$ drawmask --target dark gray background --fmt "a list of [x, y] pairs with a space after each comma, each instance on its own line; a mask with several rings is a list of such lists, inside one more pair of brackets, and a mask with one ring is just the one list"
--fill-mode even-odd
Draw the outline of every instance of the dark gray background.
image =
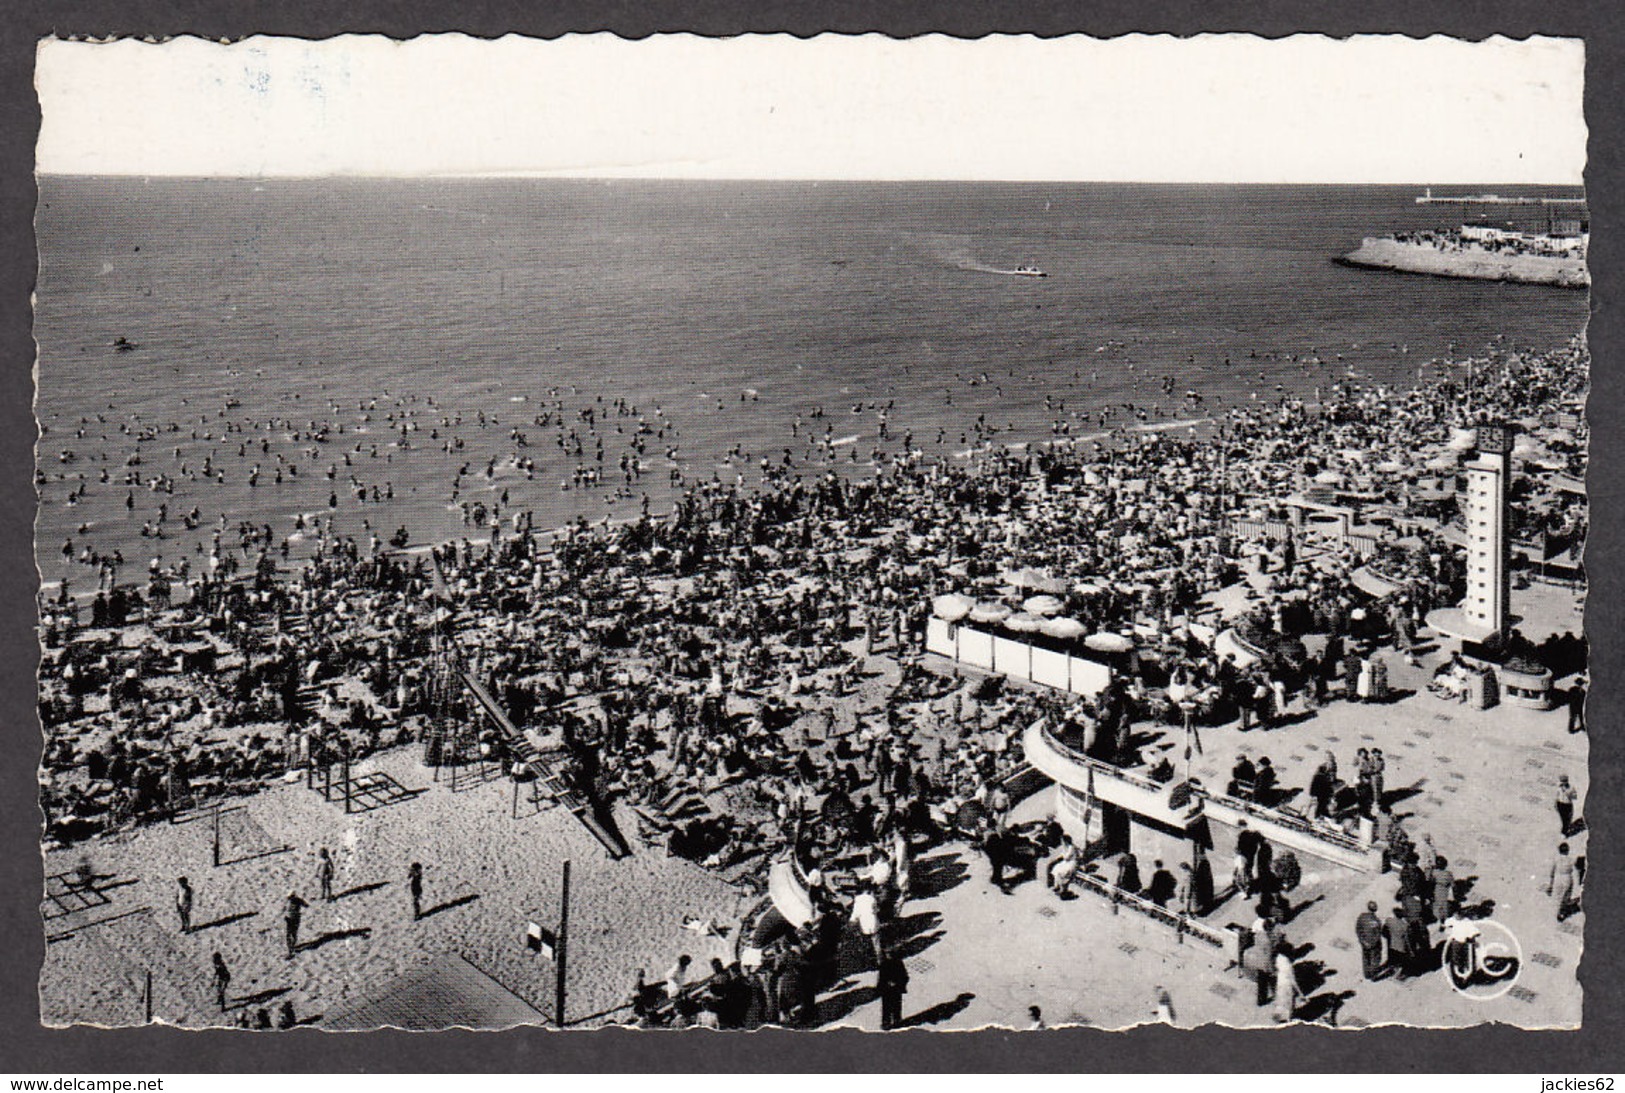
[[[0, 242], [4, 279], [0, 299], [0, 701], [0, 935], [11, 943], [0, 957], [0, 1072], [39, 1073], [248, 1071], [845, 1070], [896, 1071], [1497, 1071], [1573, 1075], [1621, 1070], [1620, 963], [1621, 644], [1614, 627], [1621, 615], [1622, 463], [1620, 322], [1609, 306], [1620, 298], [1620, 147], [1623, 4], [1482, 0], [1469, 4], [1387, 0], [1311, 4], [1264, 0], [1117, 0], [1087, 5], [987, 1], [959, 3], [596, 3], [574, 0], [537, 5], [517, 0], [245, 4], [219, 0], [89, 0], [61, 3], [11, 1], [0, 21]], [[570, 1032], [329, 1034], [310, 1029], [275, 1034], [39, 1028], [35, 985], [44, 942], [37, 906], [42, 881], [35, 783], [40, 744], [33, 705], [36, 666], [32, 390], [29, 294], [34, 274], [32, 165], [39, 114], [32, 83], [35, 42], [45, 34], [243, 36], [255, 33], [311, 37], [366, 31], [401, 36], [452, 29], [490, 38], [509, 32], [545, 37], [607, 28], [632, 38], [678, 29], [712, 36], [750, 32], [948, 33], [952, 35], [1248, 31], [1275, 37], [1297, 32], [1579, 36], [1585, 38], [1593, 271], [1590, 592], [1592, 779], [1586, 811], [1592, 830], [1587, 897], [1584, 1028], [1579, 1032], [1530, 1033], [1498, 1027], [1443, 1033], [1414, 1030], [1144, 1030], [1117, 1034], [1084, 1029], [1033, 1033], [706, 1033]]]

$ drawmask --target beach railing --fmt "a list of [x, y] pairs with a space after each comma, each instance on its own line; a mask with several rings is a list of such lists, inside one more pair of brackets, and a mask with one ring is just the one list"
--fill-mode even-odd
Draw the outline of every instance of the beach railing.
[[1204, 814], [1218, 822], [1236, 826], [1242, 821], [1274, 843], [1363, 872], [1381, 871], [1382, 849], [1345, 832], [1284, 811], [1209, 790], [1193, 783], [1192, 792], [1204, 801]]
[[1275, 843], [1364, 872], [1381, 870], [1381, 849], [1357, 837], [1295, 815], [1206, 789], [1197, 782], [1172, 781], [1164, 783], [1089, 756], [1062, 742], [1042, 718], [1028, 728], [1023, 744], [1028, 762], [1061, 785], [1058, 808], [1081, 822], [1088, 813], [1090, 799], [1103, 801], [1184, 829], [1200, 815], [1235, 827], [1243, 819]]
[[1139, 894], [1124, 891], [1097, 875], [1081, 871], [1074, 876], [1073, 886], [1087, 889], [1111, 902], [1114, 914], [1125, 908], [1174, 930], [1179, 943], [1183, 944], [1187, 937], [1221, 952], [1231, 963], [1240, 961], [1240, 934], [1235, 930], [1217, 927], [1212, 924], [1169, 909]]
[[1080, 802], [1086, 813], [1090, 801], [1102, 801], [1166, 826], [1185, 831], [1202, 816], [1203, 803], [1189, 782], [1178, 780], [1163, 782], [1086, 755], [1062, 742], [1041, 718], [1028, 727], [1022, 739], [1026, 760], [1058, 784], [1061, 801], [1075, 816]]

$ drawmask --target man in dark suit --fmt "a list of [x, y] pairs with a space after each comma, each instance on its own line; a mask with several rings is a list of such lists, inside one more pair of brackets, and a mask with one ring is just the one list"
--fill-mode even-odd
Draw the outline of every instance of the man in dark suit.
[[1275, 890], [1274, 863], [1273, 847], [1266, 838], [1255, 832], [1257, 843], [1252, 859], [1252, 873], [1257, 893], [1271, 893]]
[[1436, 860], [1437, 864], [1433, 874], [1432, 915], [1435, 922], [1443, 923], [1454, 911], [1455, 893], [1455, 877], [1449, 868], [1447, 859], [1440, 855]]
[[1152, 875], [1144, 894], [1149, 899], [1160, 907], [1166, 907], [1177, 891], [1177, 885], [1173, 874], [1168, 871], [1161, 860], [1155, 860]]
[[1400, 909], [1396, 907], [1385, 924], [1384, 929], [1391, 961], [1401, 979], [1408, 977], [1412, 971], [1411, 933], [1408, 921], [1403, 915]]
[[1331, 811], [1330, 806], [1336, 787], [1335, 775], [1324, 762], [1315, 771], [1309, 784], [1309, 794], [1314, 803], [1314, 818], [1322, 818], [1329, 816]]
[[909, 982], [909, 975], [904, 961], [893, 953], [887, 952], [878, 963], [876, 985], [881, 1001], [881, 1030], [890, 1030], [899, 1027], [902, 1022], [903, 1001]]
[[1414, 850], [1405, 855], [1404, 863], [1400, 869], [1398, 891], [1400, 897], [1421, 895], [1425, 887], [1425, 876], [1419, 864], [1419, 856]]
[[[1258, 857], [1264, 840], [1260, 834], [1246, 825], [1246, 821], [1242, 819], [1237, 839], [1237, 854], [1247, 861], [1249, 877], [1256, 878], [1258, 874]], [[1251, 886], [1245, 895], [1251, 895], [1256, 889]]]
[[1377, 980], [1383, 969], [1383, 943], [1384, 933], [1382, 923], [1377, 913], [1379, 904], [1372, 900], [1356, 921], [1356, 938], [1361, 950], [1363, 975], [1368, 980]]

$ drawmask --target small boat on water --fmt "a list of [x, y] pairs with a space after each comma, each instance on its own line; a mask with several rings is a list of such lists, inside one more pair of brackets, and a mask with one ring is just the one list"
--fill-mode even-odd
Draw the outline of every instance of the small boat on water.
[[117, 352], [129, 352], [138, 348], [137, 344], [130, 341], [125, 336], [119, 336], [112, 342], [112, 348]]
[[1047, 273], [1031, 265], [1023, 264], [1010, 271], [1013, 275], [1042, 278], [1047, 277]]

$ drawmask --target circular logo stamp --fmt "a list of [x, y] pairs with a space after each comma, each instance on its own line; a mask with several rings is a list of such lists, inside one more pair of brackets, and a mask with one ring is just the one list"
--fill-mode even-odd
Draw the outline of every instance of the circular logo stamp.
[[1446, 921], [1442, 968], [1453, 990], [1467, 997], [1482, 1001], [1498, 998], [1510, 990], [1520, 976], [1523, 966], [1523, 956], [1519, 942], [1510, 930], [1496, 921], [1453, 918]]

